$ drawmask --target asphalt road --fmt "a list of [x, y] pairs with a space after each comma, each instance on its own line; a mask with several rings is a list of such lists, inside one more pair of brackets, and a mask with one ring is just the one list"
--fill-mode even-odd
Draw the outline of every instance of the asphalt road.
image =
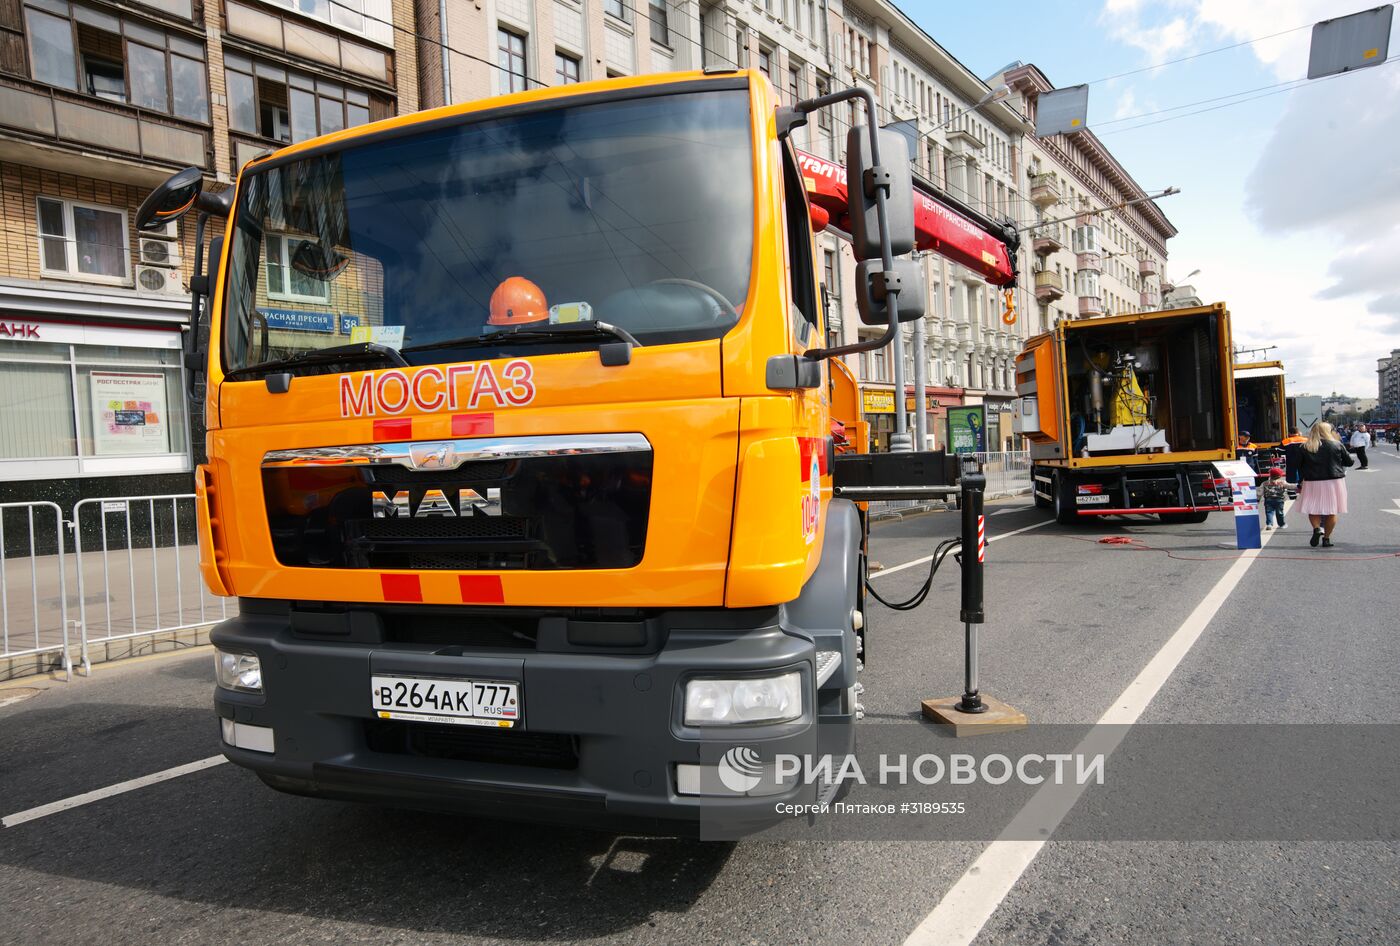
[[[961, 840], [719, 843], [626, 837], [387, 810], [281, 796], [232, 765], [219, 765], [0, 831], [0, 943], [479, 943], [503, 941], [685, 943], [901, 942], [940, 904], [987, 847], [990, 834]], [[1306, 524], [1296, 517], [1244, 571], [1142, 713], [1138, 723], [1400, 723], [1400, 638], [1400, 513], [1400, 460], [1393, 451], [1375, 450], [1371, 472], [1350, 475], [1351, 507], [1330, 550], [1308, 548]], [[1052, 835], [1004, 896], [991, 894], [977, 943], [1132, 943], [1155, 942], [1374, 943], [1400, 940], [1400, 842], [1354, 840], [1055, 840]], [[981, 642], [983, 689], [1023, 709], [1035, 724], [1090, 724], [1102, 718], [1237, 562], [1227, 516], [1189, 527], [1117, 520], [1074, 529], [1043, 523], [1042, 513], [1017, 499], [991, 505], [987, 582], [988, 619]], [[0, 815], [6, 815], [217, 754], [209, 650], [109, 666], [72, 684], [48, 684], [34, 697], [6, 704], [20, 689], [0, 689]], [[957, 570], [949, 564], [923, 608], [907, 615], [872, 606], [864, 699], [869, 726], [913, 720], [919, 699], [960, 692], [962, 631], [957, 612]], [[915, 559], [957, 528], [954, 515], [931, 514], [880, 525], [872, 541], [873, 557], [889, 567]], [[874, 579], [886, 596], [907, 597], [924, 581], [918, 566]], [[1077, 834], [1091, 795], [1071, 812], [1063, 831]], [[1100, 544], [1107, 535], [1134, 536], [1138, 548]]]

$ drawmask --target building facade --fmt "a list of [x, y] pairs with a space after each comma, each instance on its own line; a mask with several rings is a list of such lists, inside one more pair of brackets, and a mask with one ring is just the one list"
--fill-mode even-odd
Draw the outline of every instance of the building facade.
[[0, 218], [7, 238], [0, 250], [0, 383], [8, 408], [0, 418], [0, 497], [7, 501], [52, 500], [64, 508], [83, 497], [191, 492], [193, 463], [202, 450], [200, 403], [186, 401], [181, 353], [191, 307], [187, 290], [195, 249], [192, 216], [156, 233], [136, 233], [134, 212], [153, 186], [184, 166], [200, 167], [209, 187], [230, 183], [239, 165], [263, 150], [418, 108], [417, 50], [412, 5], [406, 0], [328, 0], [275, 3], [268, 0], [80, 0], [0, 0]]
[[[1028, 284], [1034, 287], [1035, 303], [1030, 315], [1036, 331], [1048, 331], [1060, 320], [1128, 314], [1162, 308], [1168, 241], [1177, 230], [1097, 136], [1088, 129], [1069, 134], [1040, 138], [1028, 135], [1025, 173], [1029, 184], [1031, 223]], [[1036, 66], [1016, 64], [999, 78], [1011, 88], [1016, 105], [1034, 122], [1039, 96], [1055, 88]]]
[[1378, 394], [1377, 399], [1379, 411], [1384, 414], [1387, 422], [1400, 422], [1400, 348], [1392, 350], [1389, 357], [1378, 358]]

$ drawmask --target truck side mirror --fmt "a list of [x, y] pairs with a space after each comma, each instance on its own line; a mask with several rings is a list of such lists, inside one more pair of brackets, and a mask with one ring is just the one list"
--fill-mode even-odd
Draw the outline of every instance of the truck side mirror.
[[856, 268], [856, 288], [858, 313], [864, 325], [885, 326], [889, 324], [889, 290], [897, 290], [897, 316], [900, 323], [915, 321], [925, 316], [926, 297], [922, 269], [916, 261], [906, 258], [896, 258], [890, 275], [885, 272], [882, 260], [877, 258], [860, 261]]
[[176, 173], [152, 190], [137, 211], [136, 224], [138, 230], [149, 231], [157, 229], [172, 221], [177, 220], [195, 207], [202, 190], [202, 173], [198, 168], [190, 167]]
[[877, 131], [881, 164], [876, 167], [872, 159], [869, 132], [865, 126], [856, 126], [849, 129], [847, 141], [848, 207], [853, 249], [856, 260], [880, 259], [882, 252], [876, 193], [883, 188], [892, 256], [899, 257], [911, 252], [915, 244], [912, 171], [906, 139], [899, 133], [881, 129]]

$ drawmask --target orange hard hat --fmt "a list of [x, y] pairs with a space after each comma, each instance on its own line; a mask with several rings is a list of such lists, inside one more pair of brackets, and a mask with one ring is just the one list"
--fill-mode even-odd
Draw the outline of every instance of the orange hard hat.
[[501, 282], [493, 292], [490, 302], [490, 312], [487, 324], [498, 326], [519, 325], [548, 320], [548, 305], [543, 291], [532, 281], [520, 276], [511, 276]]

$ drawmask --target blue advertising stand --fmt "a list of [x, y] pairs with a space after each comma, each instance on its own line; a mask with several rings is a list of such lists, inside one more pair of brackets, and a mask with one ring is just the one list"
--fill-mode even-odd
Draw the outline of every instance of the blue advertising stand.
[[1241, 460], [1213, 463], [1220, 477], [1229, 481], [1234, 509], [1236, 536], [1236, 548], [1241, 549], [1258, 549], [1262, 547], [1257, 484], [1257, 474], [1248, 464]]

